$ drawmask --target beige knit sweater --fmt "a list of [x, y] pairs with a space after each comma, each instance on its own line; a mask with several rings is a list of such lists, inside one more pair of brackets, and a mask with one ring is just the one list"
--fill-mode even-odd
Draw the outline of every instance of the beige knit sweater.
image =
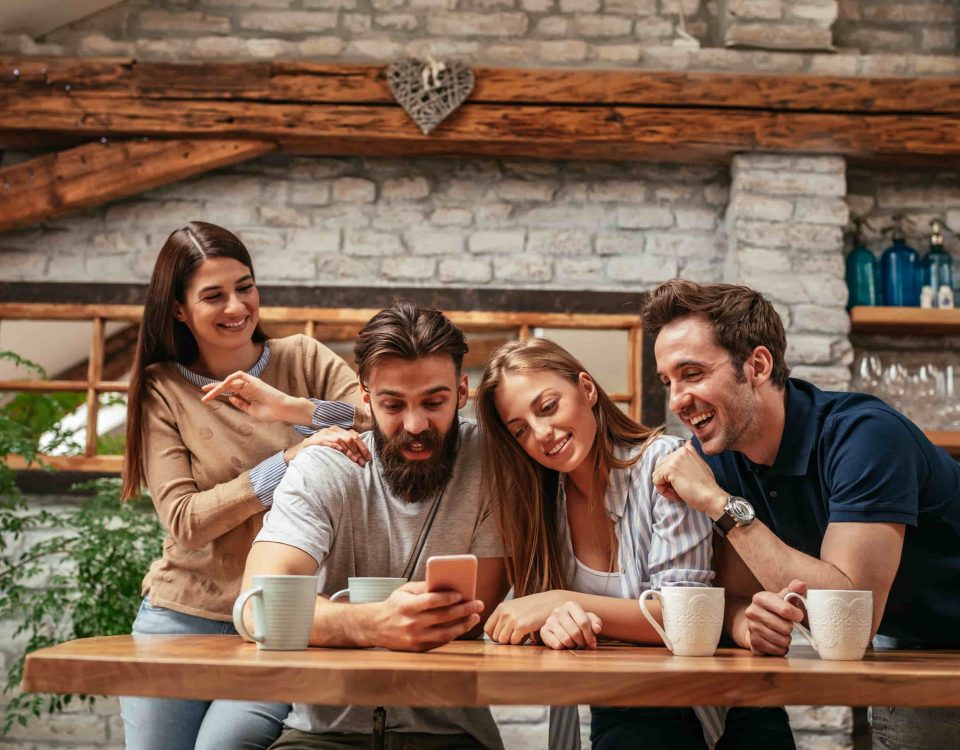
[[[201, 404], [202, 391], [186, 381], [171, 362], [149, 366], [144, 404], [144, 448], [146, 481], [161, 521], [167, 530], [162, 558], [153, 563], [143, 582], [143, 594], [150, 594], [151, 604], [188, 614], [229, 622], [234, 601], [237, 597], [248, 552], [262, 524], [265, 509], [255, 495], [248, 471], [266, 458], [302, 440], [288, 424], [259, 422], [223, 401]], [[304, 335], [269, 340], [270, 359], [260, 378], [289, 395], [347, 402], [360, 407], [359, 382], [350, 367], [327, 347]]]

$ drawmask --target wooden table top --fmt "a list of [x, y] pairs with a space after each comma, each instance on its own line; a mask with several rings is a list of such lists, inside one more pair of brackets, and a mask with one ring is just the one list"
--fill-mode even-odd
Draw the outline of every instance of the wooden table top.
[[862, 662], [823, 661], [808, 646], [794, 646], [787, 658], [758, 657], [740, 649], [721, 649], [712, 657], [674, 657], [664, 648], [607, 644], [594, 651], [556, 651], [534, 646], [503, 646], [483, 641], [455, 642], [425, 654], [413, 654], [378, 650], [328, 649], [313, 648], [303, 651], [262, 651], [234, 636], [139, 636], [90, 637], [30, 653], [26, 661], [23, 686], [27, 691], [210, 699], [214, 698], [285, 701], [332, 705], [462, 706], [544, 704], [576, 704], [654, 706], [713, 705], [857, 705], [960, 706], [960, 651], [869, 651]]

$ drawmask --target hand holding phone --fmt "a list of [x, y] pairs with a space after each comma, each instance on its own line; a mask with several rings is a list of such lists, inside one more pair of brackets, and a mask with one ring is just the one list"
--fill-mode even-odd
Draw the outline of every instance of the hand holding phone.
[[434, 556], [428, 558], [426, 565], [426, 583], [427, 591], [456, 591], [460, 593], [463, 601], [471, 601], [476, 599], [476, 589], [478, 564], [477, 557], [471, 554]]

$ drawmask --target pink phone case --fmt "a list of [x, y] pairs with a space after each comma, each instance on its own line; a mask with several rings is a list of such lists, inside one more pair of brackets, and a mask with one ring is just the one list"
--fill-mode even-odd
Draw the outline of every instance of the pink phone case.
[[428, 591], [442, 591], [451, 590], [459, 592], [465, 601], [470, 601], [476, 599], [476, 589], [478, 564], [476, 556], [471, 554], [451, 555], [435, 556], [428, 558], [426, 566], [426, 582]]

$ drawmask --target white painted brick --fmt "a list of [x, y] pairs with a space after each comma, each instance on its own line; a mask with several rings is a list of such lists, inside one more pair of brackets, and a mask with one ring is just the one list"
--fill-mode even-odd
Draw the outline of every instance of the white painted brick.
[[682, 278], [700, 283], [717, 283], [723, 280], [721, 264], [715, 259], [700, 259], [693, 258], [685, 259], [680, 265], [677, 276]]
[[955, 184], [948, 186], [940, 184], [923, 186], [914, 184], [899, 185], [899, 184], [879, 186], [876, 192], [877, 203], [878, 207], [894, 209], [898, 212], [903, 213], [902, 209], [907, 208], [929, 209], [947, 204], [960, 204], [960, 187]]
[[561, 16], [548, 16], [537, 21], [535, 28], [536, 33], [548, 36], [562, 36], [569, 34], [570, 22], [568, 18]]
[[400, 239], [396, 234], [367, 230], [347, 230], [344, 239], [344, 250], [348, 255], [363, 256], [384, 256], [402, 254], [403, 248]]
[[635, 44], [609, 44], [607, 45], [592, 45], [591, 49], [592, 55], [595, 59], [615, 63], [633, 63], [639, 60], [641, 52], [640, 47]]
[[496, 194], [504, 200], [512, 202], [544, 202], [552, 200], [556, 188], [554, 185], [541, 179], [527, 180], [514, 178], [502, 180], [496, 187]]
[[735, 155], [733, 162], [734, 171], [753, 170], [751, 169], [796, 172], [811, 172], [827, 174], [844, 175], [846, 171], [845, 158], [837, 156], [795, 156], [783, 154], [757, 153]]
[[545, 256], [524, 254], [496, 257], [493, 262], [494, 276], [497, 280], [512, 283], [546, 282], [551, 280], [553, 273], [553, 259]]
[[436, 262], [435, 258], [423, 257], [396, 256], [385, 259], [381, 266], [382, 275], [389, 279], [408, 279], [423, 282], [431, 281], [434, 277]]
[[313, 210], [313, 225], [326, 228], [359, 228], [369, 226], [371, 221], [368, 210], [359, 206], [346, 204], [320, 208]]
[[310, 225], [310, 220], [309, 215], [295, 208], [287, 206], [262, 206], [259, 211], [261, 221], [268, 226], [305, 227]]
[[458, 282], [487, 283], [492, 277], [491, 264], [489, 260], [473, 258], [442, 259], [439, 264], [438, 273], [439, 279], [444, 282]]
[[135, 54], [135, 43], [126, 41], [120, 41], [109, 37], [101, 33], [86, 34], [80, 41], [79, 39], [78, 50], [79, 56], [131, 56]]
[[781, 172], [758, 170], [749, 170], [735, 173], [734, 190], [777, 195], [841, 196], [845, 195], [845, 179], [843, 175], [837, 175], [813, 173]]
[[543, 13], [552, 11], [556, 9], [556, 4], [554, 0], [520, 0], [520, 5], [523, 10], [532, 13]]
[[[850, 321], [849, 316], [844, 308], [835, 303], [831, 306], [813, 304], [809, 305], [803, 304], [795, 306], [792, 315], [793, 326], [791, 330], [815, 332], [829, 334], [848, 335], [850, 327]], [[791, 724], [794, 728], [798, 728], [796, 723], [792, 719]]]
[[473, 179], [467, 179], [455, 178], [447, 182], [441, 189], [443, 195], [446, 200], [455, 201], [464, 201], [471, 202], [483, 200], [487, 195], [490, 189], [490, 185], [484, 181], [483, 182]]
[[848, 194], [845, 198], [851, 216], [858, 216], [862, 217], [867, 215], [874, 207], [876, 201], [873, 195], [864, 195]]
[[725, 249], [726, 245], [725, 239], [714, 234], [699, 234], [670, 232], [666, 233], [652, 232], [647, 235], [646, 242], [646, 248], [647, 252], [668, 257], [708, 257], [721, 255]]
[[353, 9], [357, 7], [357, 0], [303, 0], [303, 7], [307, 9], [322, 9], [326, 10], [345, 9]]
[[[373, 16], [367, 14], [351, 12], [345, 12], [341, 14], [341, 25], [343, 29], [353, 35], [363, 35], [369, 33], [373, 26]], [[378, 24], [385, 18], [396, 17], [404, 14], [384, 14], [377, 16]], [[416, 17], [413, 15], [413, 27], [410, 28], [416, 27]]]
[[337, 24], [337, 12], [305, 11], [256, 11], [239, 14], [239, 24], [242, 29], [279, 33], [303, 34], [307, 33], [333, 30]]
[[845, 226], [849, 218], [849, 207], [843, 198], [824, 199], [808, 198], [798, 198], [795, 205], [795, 216], [801, 221], [814, 224], [827, 224]]
[[458, 231], [448, 231], [425, 229], [418, 229], [405, 231], [403, 237], [406, 247], [412, 252], [418, 255], [442, 255], [459, 254], [463, 252], [464, 240], [463, 234]]
[[582, 255], [591, 253], [591, 238], [588, 232], [580, 230], [563, 230], [561, 231], [531, 231], [527, 237], [526, 246], [526, 251], [530, 253], [541, 253], [551, 255]]
[[836, 0], [815, 0], [811, 2], [791, 3], [786, 6], [786, 19], [796, 19], [814, 22], [820, 26], [829, 27], [837, 20], [838, 12], [838, 6]]
[[620, 37], [630, 34], [633, 27], [631, 19], [625, 16], [598, 14], [596, 15], [577, 15], [574, 19], [574, 29], [577, 34], [587, 37]]
[[548, 63], [574, 62], [586, 59], [589, 47], [587, 43], [580, 40], [571, 39], [569, 40], [551, 40], [536, 43], [537, 49], [536, 58]]
[[429, 33], [439, 35], [468, 36], [472, 35], [497, 37], [520, 36], [526, 33], [528, 26], [528, 16], [524, 13], [499, 12], [486, 14], [474, 13], [438, 13], [428, 16], [427, 25]]
[[521, 230], [492, 230], [476, 232], [469, 237], [468, 244], [471, 253], [519, 253], [524, 249], [525, 231]]
[[320, 255], [317, 259], [317, 266], [316, 277], [329, 283], [358, 282], [369, 285], [371, 279], [379, 278], [379, 261], [372, 257], [350, 257], [338, 254], [336, 255]]
[[738, 18], [761, 19], [773, 20], [781, 18], [783, 14], [783, 8], [780, 0], [725, 0], [725, 13]]
[[297, 48], [299, 56], [308, 57], [320, 57], [337, 56], [343, 51], [345, 44], [339, 37], [319, 37], [319, 36], [298, 42]]
[[682, 230], [688, 229], [693, 230], [710, 230], [715, 228], [717, 223], [717, 215], [715, 211], [711, 209], [699, 208], [679, 208], [673, 209], [677, 227]]
[[378, 14], [374, 19], [375, 25], [382, 28], [400, 31], [411, 31], [417, 28], [419, 20], [416, 15], [408, 13], [392, 13], [390, 14]]
[[595, 13], [600, 11], [601, 5], [600, 0], [559, 0], [559, 8], [562, 13], [574, 14], [575, 13]]
[[791, 253], [782, 250], [762, 248], [754, 248], [741, 246], [737, 248], [737, 262], [748, 265], [755, 271], [789, 273], [792, 268], [792, 258]]
[[798, 250], [807, 250], [819, 252], [839, 251], [843, 245], [843, 232], [841, 226], [818, 224], [764, 222], [752, 220], [738, 219], [734, 224], [733, 228], [737, 241], [760, 247], [779, 247]]
[[618, 257], [610, 258], [607, 262], [607, 277], [613, 281], [636, 281], [654, 284], [676, 277], [678, 268], [676, 260], [650, 255], [643, 255], [632, 257]]
[[422, 226], [425, 222], [426, 210], [416, 207], [401, 205], [393, 207], [388, 205], [378, 209], [374, 214], [371, 222], [371, 226], [378, 229], [405, 229], [411, 226]]
[[284, 230], [263, 228], [240, 228], [235, 232], [250, 252], [256, 264], [256, 258], [262, 254], [283, 249], [287, 244], [287, 237]]
[[750, 286], [767, 296], [773, 301], [789, 304], [800, 303], [815, 303], [822, 300], [838, 300], [844, 305], [847, 297], [847, 290], [843, 277], [829, 274], [775, 274], [748, 268], [742, 268], [737, 282]]
[[340, 230], [320, 230], [312, 228], [310, 229], [290, 229], [287, 233], [286, 249], [293, 252], [333, 254], [340, 250], [341, 234]]
[[730, 190], [727, 185], [715, 184], [709, 184], [704, 187], [704, 198], [707, 204], [713, 206], [726, 206], [730, 199]]
[[737, 192], [733, 197], [728, 208], [728, 216], [732, 218], [745, 218], [769, 221], [784, 221], [792, 215], [794, 208], [793, 201], [769, 196]]
[[604, 264], [602, 259], [595, 257], [560, 257], [555, 260], [554, 275], [557, 282], [581, 283], [593, 285], [604, 281]]
[[438, 208], [433, 211], [429, 218], [431, 224], [439, 226], [469, 226], [473, 219], [473, 213], [465, 209], [453, 208]]
[[613, 225], [616, 214], [601, 206], [579, 206], [557, 205], [555, 201], [554, 205], [535, 208], [517, 217], [518, 222], [522, 222], [532, 226], [550, 226], [588, 229]]
[[[793, 255], [793, 269], [796, 274], [820, 274], [843, 278], [844, 274], [844, 259], [842, 255], [839, 253], [815, 254], [802, 253]], [[830, 302], [829, 299], [815, 300], [826, 304]]]
[[702, 0], [660, 0], [660, 5], [659, 9], [661, 14], [674, 15], [681, 12], [688, 16], [696, 15], [701, 8]]
[[665, 40], [674, 38], [676, 25], [672, 19], [664, 18], [642, 18], [633, 23], [633, 38], [640, 41], [647, 43], [657, 40]]
[[682, 205], [688, 205], [696, 200], [699, 196], [699, 189], [688, 185], [673, 185], [669, 186], [657, 187], [654, 191], [654, 197], [657, 203], [661, 204]]
[[340, 177], [333, 182], [333, 197], [336, 201], [348, 203], [373, 203], [376, 197], [376, 184], [368, 179], [352, 177]]
[[829, 336], [795, 333], [791, 333], [787, 340], [786, 360], [790, 363], [825, 365], [836, 363], [844, 358], [845, 354], [852, 352], [852, 346], [846, 337], [841, 338]]
[[330, 185], [325, 182], [314, 182], [310, 183], [295, 183], [291, 185], [291, 202], [295, 204], [320, 205], [327, 205], [330, 201]]
[[664, 228], [672, 226], [674, 222], [674, 216], [672, 210], [666, 207], [645, 205], [634, 207], [621, 207], [617, 209], [617, 225], [626, 228], [637, 229], [654, 228]]
[[596, 252], [601, 255], [639, 255], [643, 253], [645, 246], [645, 237], [643, 233], [637, 232], [603, 232], [597, 236], [596, 245]]
[[160, 10], [144, 10], [139, 13], [137, 17], [139, 27], [142, 32], [157, 32], [199, 34], [229, 34], [231, 30], [230, 21], [228, 17], [196, 12], [171, 12]]
[[486, 203], [477, 206], [473, 212], [474, 224], [479, 227], [491, 227], [500, 226], [509, 223], [513, 212], [513, 206], [506, 203]]
[[614, 13], [623, 14], [631, 17], [640, 16], [649, 16], [657, 13], [657, 0], [605, 0], [604, 5], [604, 11], [607, 13]]

